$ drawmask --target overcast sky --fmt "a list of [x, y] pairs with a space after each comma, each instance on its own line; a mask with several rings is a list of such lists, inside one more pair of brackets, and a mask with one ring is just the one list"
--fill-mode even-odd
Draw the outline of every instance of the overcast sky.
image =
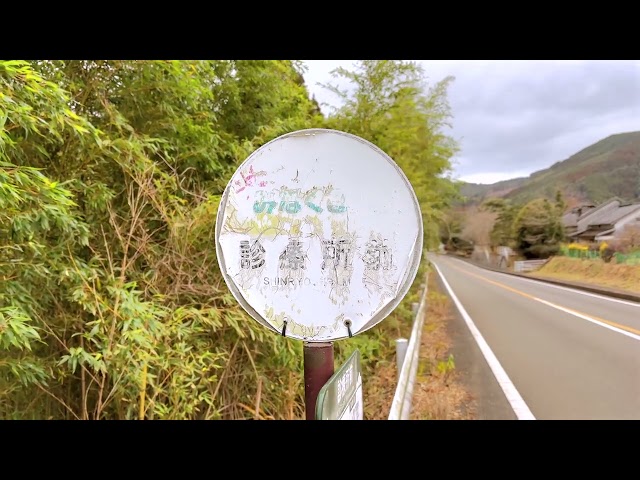
[[[640, 60], [575, 61], [511, 60], [492, 61], [476, 60], [421, 60], [429, 83], [435, 83], [450, 75], [456, 77], [447, 94], [453, 113], [453, 128], [447, 132], [461, 143], [461, 151], [454, 160], [454, 177], [470, 182], [487, 183], [523, 176], [547, 167], [612, 134], [640, 130]], [[354, 60], [308, 60], [305, 80], [311, 93], [321, 102], [337, 105], [337, 98], [316, 84], [333, 81], [330, 71], [340, 66], [351, 69]]]

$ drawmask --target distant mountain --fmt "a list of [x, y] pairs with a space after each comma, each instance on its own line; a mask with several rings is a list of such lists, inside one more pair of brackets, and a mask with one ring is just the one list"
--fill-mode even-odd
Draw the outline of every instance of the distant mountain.
[[612, 135], [545, 169], [533, 173], [528, 177], [508, 180], [486, 185], [463, 183], [460, 191], [467, 199], [466, 204], [477, 204], [489, 197], [505, 197], [521, 204], [540, 197], [553, 198], [558, 190], [562, 191], [565, 197], [570, 203], [587, 202], [598, 204], [612, 197], [617, 197], [623, 200], [632, 201], [640, 199], [640, 131]]
[[468, 203], [480, 203], [484, 198], [504, 196], [520, 186], [529, 179], [526, 177], [521, 177], [502, 181], [492, 184], [461, 183], [461, 194], [466, 198]]

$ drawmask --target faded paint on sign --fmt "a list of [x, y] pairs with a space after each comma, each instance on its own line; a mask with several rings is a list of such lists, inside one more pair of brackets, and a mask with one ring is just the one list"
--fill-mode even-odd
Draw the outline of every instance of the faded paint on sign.
[[373, 145], [357, 137], [340, 132], [315, 129], [282, 136], [260, 148], [250, 156], [232, 178], [220, 204], [216, 233], [218, 256], [225, 279], [235, 297], [252, 316], [281, 334], [308, 341], [326, 341], [352, 336], [374, 325], [391, 312], [408, 289], [417, 271], [422, 249], [422, 219], [415, 195], [407, 179], [391, 159]]

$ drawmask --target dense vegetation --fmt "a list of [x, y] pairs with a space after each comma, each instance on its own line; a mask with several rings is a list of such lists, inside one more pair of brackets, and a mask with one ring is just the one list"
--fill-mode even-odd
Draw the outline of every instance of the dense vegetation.
[[565, 236], [562, 218], [566, 205], [563, 195], [558, 191], [553, 202], [544, 197], [535, 199], [523, 204], [514, 203], [510, 199], [498, 198], [488, 198], [478, 207], [457, 208], [453, 207], [445, 212], [440, 223], [440, 238], [446, 249], [464, 255], [471, 255], [475, 246], [490, 247], [509, 246], [525, 258], [546, 258], [558, 253]]
[[[246, 315], [229, 293], [219, 272], [214, 245], [214, 225], [220, 195], [236, 167], [257, 147], [286, 132], [311, 127], [335, 128], [357, 134], [375, 143], [395, 159], [413, 184], [424, 211], [426, 245], [438, 243], [435, 223], [456, 191], [447, 176], [456, 147], [443, 131], [451, 117], [445, 95], [450, 78], [431, 86], [424, 84], [425, 73], [413, 63], [397, 61], [362, 61], [354, 71], [338, 70], [335, 75], [352, 83], [341, 108], [325, 117], [310, 96], [303, 79], [304, 65], [298, 61], [222, 61], [0, 61], [0, 370], [0, 418], [94, 419], [303, 418], [303, 403], [301, 342], [272, 335]], [[392, 341], [380, 327], [348, 341], [360, 349], [367, 369], [372, 367]], [[409, 296], [383, 325], [391, 329], [410, 318]], [[338, 362], [347, 342], [338, 344]]]

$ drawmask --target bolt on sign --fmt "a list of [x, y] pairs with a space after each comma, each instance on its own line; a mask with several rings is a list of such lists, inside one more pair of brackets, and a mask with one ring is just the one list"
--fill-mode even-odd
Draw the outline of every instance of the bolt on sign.
[[277, 138], [259, 148], [242, 163], [226, 187], [219, 207], [215, 232], [217, 255], [223, 276], [236, 300], [258, 322], [281, 335], [309, 342], [326, 342], [350, 337], [371, 328], [385, 318], [403, 298], [415, 278], [422, 254], [423, 228], [420, 208], [411, 185], [397, 164], [379, 148], [359, 137], [335, 130], [310, 129], [293, 132]]
[[322, 388], [318, 394], [316, 406], [316, 420], [363, 420], [363, 409], [362, 376], [359, 350], [355, 350], [349, 358], [342, 366], [326, 383]]

